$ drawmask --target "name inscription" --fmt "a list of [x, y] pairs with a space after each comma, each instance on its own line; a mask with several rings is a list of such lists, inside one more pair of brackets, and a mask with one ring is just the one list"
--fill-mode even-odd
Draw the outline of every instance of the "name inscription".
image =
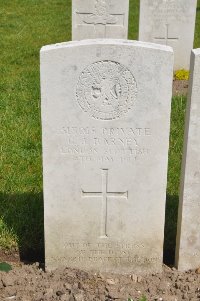
[[143, 127], [139, 128], [119, 128], [101, 127], [103, 128], [91, 127], [65, 126], [61, 129], [60, 138], [60, 150], [61, 154], [73, 160], [83, 162], [117, 162], [122, 163], [135, 161], [137, 159], [146, 157], [150, 154], [150, 150], [146, 145], [152, 137], [151, 129]]
[[152, 10], [151, 14], [153, 14], [154, 18], [156, 21], [164, 23], [164, 22], [177, 21], [183, 22], [186, 15], [186, 13], [188, 10], [188, 4], [175, 0], [166, 1], [155, 1], [155, 2], [152, 6]]

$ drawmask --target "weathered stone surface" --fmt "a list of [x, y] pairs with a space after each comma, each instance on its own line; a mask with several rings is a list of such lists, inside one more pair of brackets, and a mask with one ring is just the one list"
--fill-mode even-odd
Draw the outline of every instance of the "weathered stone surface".
[[184, 68], [189, 71], [190, 55], [193, 45], [195, 24], [196, 10], [197, 0], [140, 0], [140, 15], [139, 36], [139, 40], [149, 42], [168, 45], [174, 48], [175, 62], [174, 69], [176, 70]]
[[72, 0], [72, 39], [77, 40], [99, 38], [113, 38], [126, 39], [128, 34], [128, 28], [129, 6], [129, 0]]
[[163, 235], [165, 208], [170, 111], [173, 70], [173, 53], [170, 47], [139, 42], [118, 40], [87, 40], [42, 47], [41, 54], [42, 121], [43, 139], [44, 200], [46, 265], [49, 270], [64, 265], [71, 267], [102, 271], [143, 273], [161, 270], [163, 247]]
[[176, 264], [179, 270], [195, 269], [199, 267], [200, 263], [200, 100], [200, 49], [192, 50], [191, 61], [191, 72], [189, 93], [187, 111], [185, 133], [184, 150], [182, 166], [181, 186], [180, 193], [178, 225], [176, 256]]

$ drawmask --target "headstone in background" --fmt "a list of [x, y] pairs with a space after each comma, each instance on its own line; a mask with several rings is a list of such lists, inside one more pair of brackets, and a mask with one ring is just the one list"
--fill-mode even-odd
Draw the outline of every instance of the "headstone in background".
[[112, 38], [127, 39], [128, 33], [129, 4], [129, 0], [72, 0], [72, 39], [75, 40], [89, 39], [102, 38]]
[[200, 49], [192, 50], [191, 63], [190, 88], [187, 111], [185, 133], [184, 150], [182, 166], [181, 188], [179, 206], [178, 229], [177, 237], [176, 258], [176, 264], [179, 270], [185, 270], [198, 268], [200, 265]]
[[141, 273], [161, 270], [162, 264], [166, 190], [171, 96], [173, 71], [173, 53], [170, 47], [132, 41], [112, 40], [87, 40], [89, 41], [73, 42], [44, 47], [41, 51], [42, 124], [43, 134], [44, 205], [46, 265], [48, 269], [65, 266], [102, 271], [126, 273], [130, 272]]
[[175, 60], [174, 70], [184, 69], [189, 70], [190, 56], [191, 51], [193, 47], [195, 24], [197, 0], [140, 0], [140, 9], [139, 40], [142, 41], [150, 42], [172, 46], [174, 50]]

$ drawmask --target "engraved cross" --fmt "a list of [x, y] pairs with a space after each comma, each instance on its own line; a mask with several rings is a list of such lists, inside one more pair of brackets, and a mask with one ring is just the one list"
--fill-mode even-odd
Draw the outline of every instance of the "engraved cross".
[[176, 41], [180, 38], [176, 37], [170, 37], [169, 34], [169, 24], [165, 24], [165, 31], [166, 29], [165, 33], [165, 37], [155, 37], [154, 40], [161, 41], [165, 41], [165, 45], [168, 45], [168, 41]]
[[124, 192], [108, 192], [108, 169], [102, 169], [102, 191], [100, 192], [86, 192], [82, 190], [82, 197], [85, 198], [89, 198], [94, 197], [101, 198], [102, 201], [101, 218], [100, 237], [102, 238], [106, 238], [108, 237], [107, 232], [107, 206], [108, 198], [115, 198], [128, 199], [128, 191]]

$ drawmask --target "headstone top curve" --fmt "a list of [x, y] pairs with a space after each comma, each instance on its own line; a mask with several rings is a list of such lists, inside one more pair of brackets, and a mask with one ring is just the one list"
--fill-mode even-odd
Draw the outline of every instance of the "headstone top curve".
[[150, 48], [169, 52], [173, 53], [173, 50], [171, 46], [169, 46], [158, 44], [134, 40], [114, 39], [88, 39], [89, 40], [75, 41], [65, 42], [43, 46], [40, 51], [40, 52], [58, 49], [68, 47], [84, 46], [97, 45], [117, 45], [122, 46], [120, 45], [128, 46], [132, 46], [144, 48]]

